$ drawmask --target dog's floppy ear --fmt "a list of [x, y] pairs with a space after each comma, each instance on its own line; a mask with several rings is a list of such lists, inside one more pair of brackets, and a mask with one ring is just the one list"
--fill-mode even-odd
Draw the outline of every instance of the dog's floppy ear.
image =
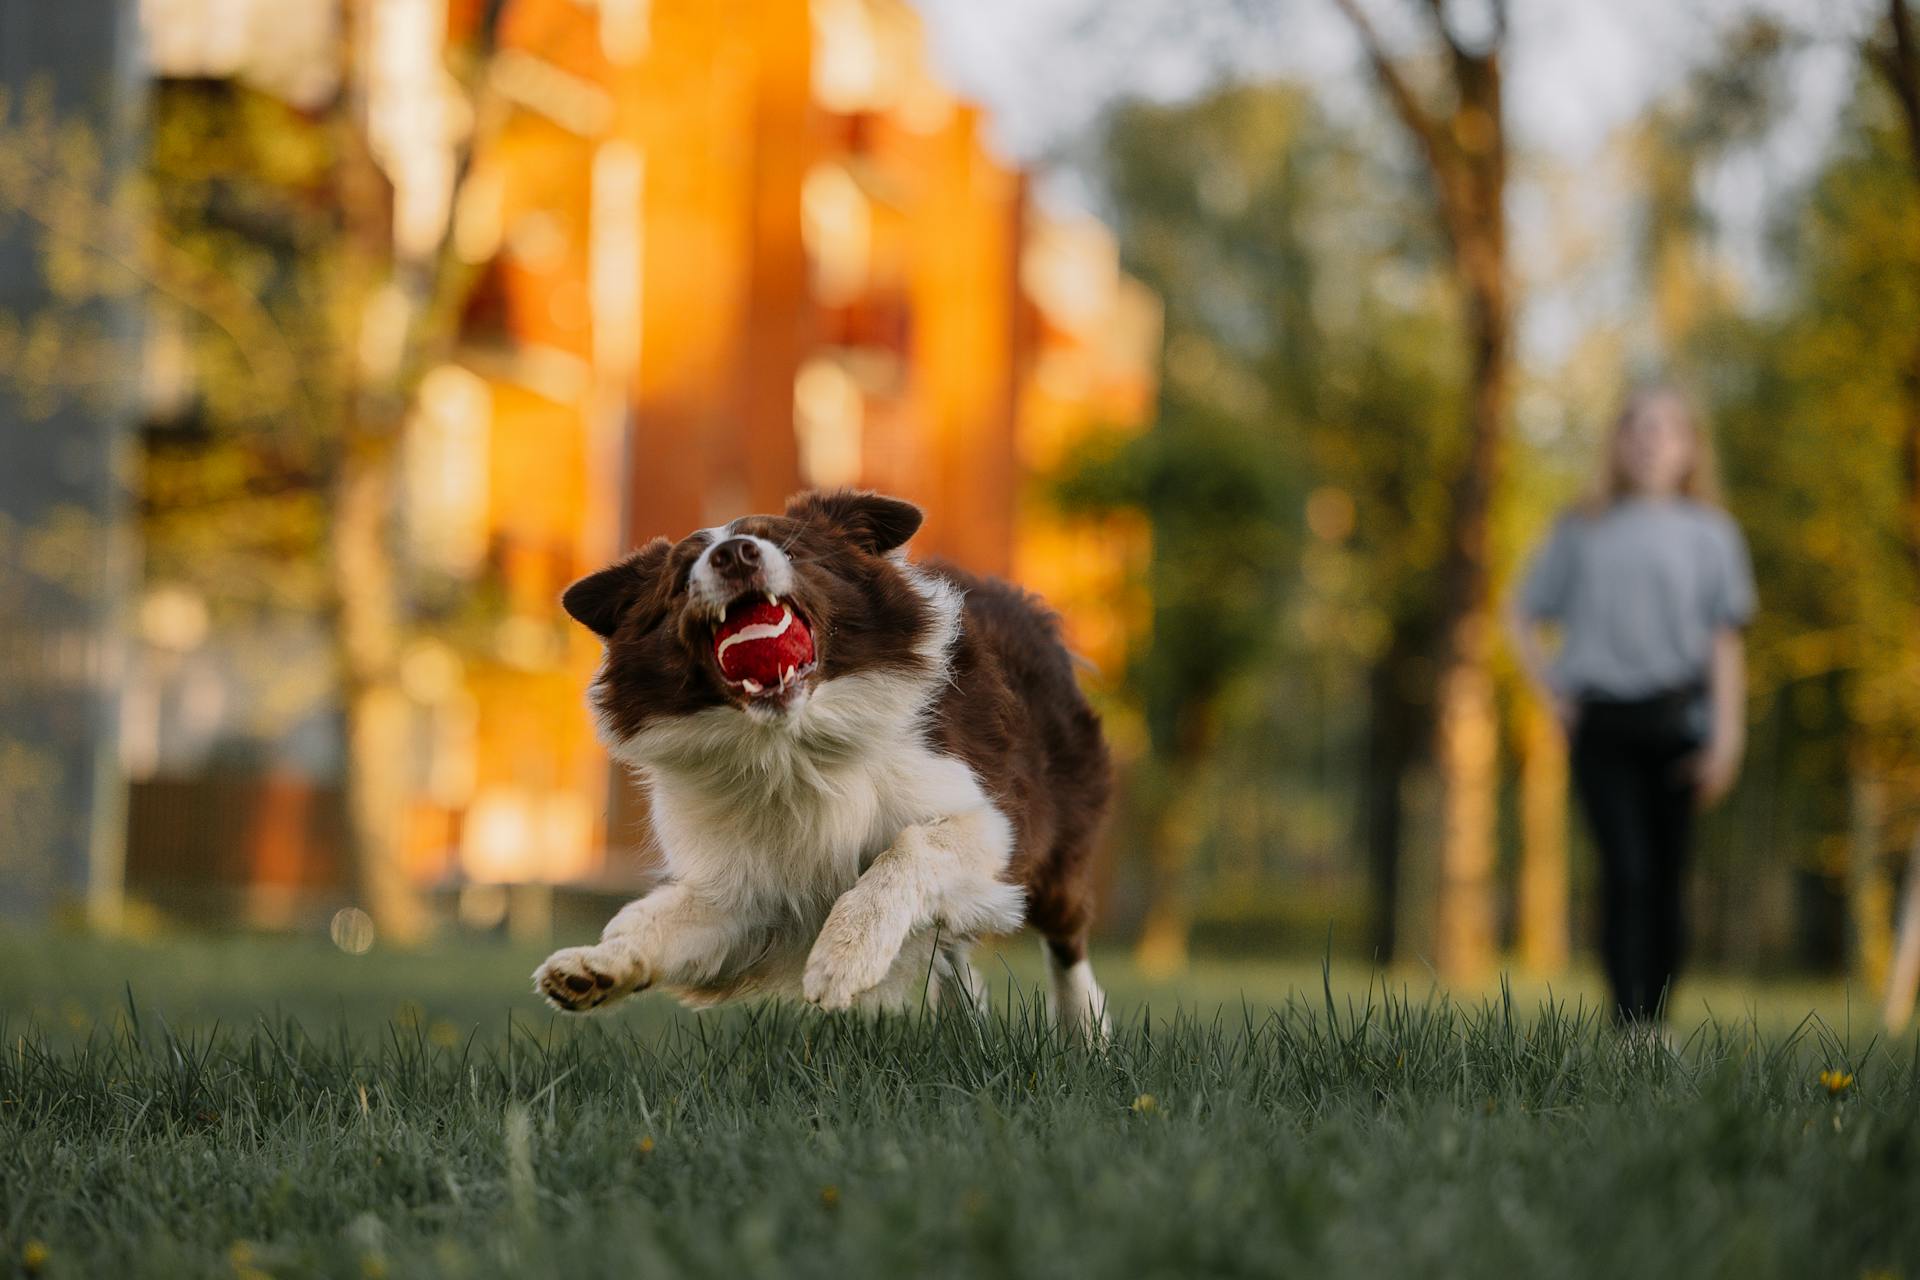
[[561, 598], [562, 606], [569, 615], [602, 638], [610, 638], [624, 617], [638, 600], [659, 600], [658, 579], [672, 545], [664, 538], [655, 538], [636, 552], [608, 567], [578, 580], [567, 588]]
[[904, 545], [922, 524], [923, 514], [918, 507], [908, 502], [869, 491], [836, 490], [803, 492], [789, 500], [785, 514], [791, 518], [814, 521], [828, 525], [875, 554], [882, 554]]

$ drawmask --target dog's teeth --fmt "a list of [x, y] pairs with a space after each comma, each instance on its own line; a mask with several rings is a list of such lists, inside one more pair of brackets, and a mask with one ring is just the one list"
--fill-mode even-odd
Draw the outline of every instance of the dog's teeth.
[[762, 685], [750, 678], [743, 681], [744, 688], [752, 695], [758, 695], [764, 690]]
[[782, 687], [784, 688], [786, 683], [796, 678], [796, 668], [790, 665], [785, 671], [782, 678]]
[[778, 606], [779, 602], [775, 594], [770, 591], [766, 591], [766, 598], [769, 604]]

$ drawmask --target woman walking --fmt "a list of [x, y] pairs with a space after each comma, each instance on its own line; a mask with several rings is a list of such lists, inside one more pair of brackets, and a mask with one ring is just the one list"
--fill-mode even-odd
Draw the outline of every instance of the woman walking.
[[[1563, 515], [1525, 575], [1509, 617], [1518, 655], [1529, 677], [1570, 736], [1573, 780], [1602, 861], [1603, 958], [1619, 1021], [1648, 1022], [1659, 1018], [1682, 957], [1684, 883], [1695, 812], [1720, 800], [1735, 782], [1744, 745], [1745, 672], [1742, 632], [1756, 607], [1748, 554], [1737, 524], [1718, 506], [1710, 441], [1678, 391], [1661, 386], [1631, 394], [1610, 433], [1601, 488], [1591, 501]], [[1559, 653], [1549, 660], [1542, 633], [1549, 624], [1559, 630]]]

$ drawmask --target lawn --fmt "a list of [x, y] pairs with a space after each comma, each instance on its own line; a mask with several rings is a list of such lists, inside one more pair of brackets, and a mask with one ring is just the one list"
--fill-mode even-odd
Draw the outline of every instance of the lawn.
[[1109, 966], [1121, 1024], [1103, 1053], [1053, 1040], [1021, 994], [1031, 966], [1006, 967], [992, 1018], [829, 1019], [784, 1007], [691, 1016], [645, 1000], [625, 1014], [561, 1023], [522, 995], [532, 956], [506, 947], [353, 958], [307, 944], [237, 940], [114, 945], [0, 936], [0, 1265], [50, 1275], [890, 1275], [1777, 1276], [1920, 1276], [1920, 1050], [1847, 1030], [1840, 993], [1694, 990], [1675, 1052], [1620, 1039], [1593, 1018], [1590, 994], [1442, 997], [1409, 980], [1385, 991], [1360, 974], [1286, 966], [1204, 967], [1181, 987], [1156, 986]]

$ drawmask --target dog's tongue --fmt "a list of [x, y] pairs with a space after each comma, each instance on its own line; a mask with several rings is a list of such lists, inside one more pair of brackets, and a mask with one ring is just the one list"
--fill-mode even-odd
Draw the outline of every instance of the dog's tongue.
[[748, 684], [750, 692], [781, 687], [785, 675], [808, 665], [815, 657], [810, 630], [789, 607], [762, 599], [742, 602], [731, 608], [715, 636], [715, 652], [722, 674], [732, 682]]

